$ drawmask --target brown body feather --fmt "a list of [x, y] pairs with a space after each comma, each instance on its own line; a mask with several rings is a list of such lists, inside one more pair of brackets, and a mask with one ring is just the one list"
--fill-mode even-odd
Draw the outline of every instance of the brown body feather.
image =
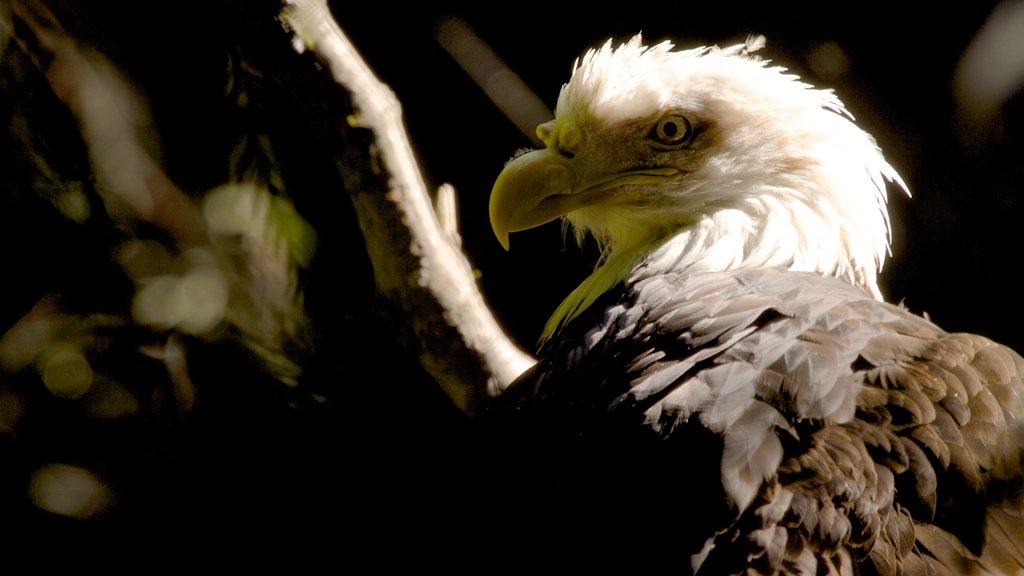
[[[660, 275], [634, 284], [567, 331], [550, 343], [541, 362], [512, 387], [496, 414], [518, 425], [548, 453], [541, 482], [559, 483], [574, 493], [610, 489], [612, 498], [645, 481], [662, 485], [674, 476], [688, 498], [721, 498], [725, 504], [709, 511], [695, 509], [690, 526], [678, 527], [678, 547], [691, 553], [695, 574], [1024, 574], [1024, 523], [1020, 514], [1024, 420], [1024, 360], [1016, 352], [977, 335], [949, 333], [899, 307], [878, 302], [847, 283], [813, 274], [768, 269], [720, 273]], [[549, 465], [573, 453], [571, 459], [645, 455], [643, 471], [628, 457], [620, 470], [611, 462], [593, 479], [593, 462], [566, 464], [560, 479]], [[721, 464], [714, 469], [686, 470], [687, 461]], [[720, 495], [706, 489], [718, 481]], [[622, 434], [629, 426], [645, 431]]]

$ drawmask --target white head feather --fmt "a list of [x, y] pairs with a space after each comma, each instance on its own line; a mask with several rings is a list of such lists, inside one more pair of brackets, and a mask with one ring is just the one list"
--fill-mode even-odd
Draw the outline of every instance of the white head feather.
[[545, 333], [549, 334], [619, 280], [633, 280], [672, 269], [718, 270], [772, 266], [842, 277], [881, 299], [876, 276], [889, 252], [890, 228], [886, 205], [886, 180], [906, 190], [904, 182], [883, 157], [873, 138], [854, 124], [852, 117], [832, 91], [813, 88], [786, 70], [750, 55], [765, 42], [760, 36], [730, 48], [705, 47], [676, 51], [670, 42], [645, 47], [639, 35], [616, 47], [610, 42], [588, 52], [575, 65], [571, 79], [561, 90], [556, 111], [557, 120], [574, 122], [586, 132], [612, 128], [677, 109], [707, 130], [695, 143], [703, 160], [673, 187], [658, 191], [665, 202], [595, 204], [566, 214], [579, 235], [591, 232], [603, 248], [602, 266], [562, 306]]

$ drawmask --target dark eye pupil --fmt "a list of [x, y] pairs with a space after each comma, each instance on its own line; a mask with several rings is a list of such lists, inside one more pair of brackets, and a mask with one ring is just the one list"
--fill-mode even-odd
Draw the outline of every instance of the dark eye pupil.
[[663, 145], [676, 147], [684, 144], [691, 138], [691, 126], [686, 118], [679, 116], [669, 116], [661, 119], [652, 130], [650, 137]]

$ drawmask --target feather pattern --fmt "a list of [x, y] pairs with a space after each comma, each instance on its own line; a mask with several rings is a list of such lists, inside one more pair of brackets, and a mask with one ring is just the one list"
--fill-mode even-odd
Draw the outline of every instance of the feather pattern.
[[[1020, 569], [1021, 516], [1009, 511], [1020, 495], [1024, 358], [980, 336], [948, 333], [904, 309], [877, 301], [850, 284], [816, 274], [770, 269], [714, 273], [670, 273], [648, 278], [622, 290], [617, 302], [604, 309], [595, 323], [571, 324], [566, 337], [551, 344], [544, 359], [510, 389], [495, 412], [529, 425], [546, 444], [571, 429], [571, 442], [535, 449], [588, 454], [604, 459], [622, 439], [606, 432], [626, 422], [647, 432], [632, 438], [644, 453], [650, 446], [689, 445], [708, 432], [717, 437], [715, 471], [703, 471], [719, 482], [728, 505], [710, 524], [690, 536], [696, 574], [851, 574], [855, 571], [883, 574], [981, 573], [1010, 574]], [[679, 462], [648, 461], [645, 476], [678, 466]], [[603, 478], [626, 491], [631, 484], [626, 470]], [[590, 478], [571, 489], [583, 493], [607, 483]], [[986, 542], [1001, 546], [998, 559], [985, 559]], [[661, 455], [685, 461], [687, 451]], [[959, 418], [942, 406], [954, 401]]]

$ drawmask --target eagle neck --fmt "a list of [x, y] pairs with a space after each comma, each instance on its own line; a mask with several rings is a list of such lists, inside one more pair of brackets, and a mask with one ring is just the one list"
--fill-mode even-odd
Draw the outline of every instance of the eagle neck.
[[539, 343], [544, 343], [575, 317], [585, 310], [604, 294], [624, 281], [642, 260], [645, 249], [635, 245], [632, 250], [621, 250], [609, 253], [592, 273], [564, 299], [549, 319], [542, 333]]
[[[663, 213], [651, 225], [628, 228], [630, 235], [609, 237], [604, 247], [605, 256], [595, 271], [564, 300], [549, 320], [541, 337], [543, 343], [608, 291], [620, 284], [629, 284], [652, 276], [679, 271], [698, 273], [758, 268], [776, 268], [815, 273], [844, 279], [877, 299], [882, 299], [876, 280], [882, 256], [873, 243], [865, 243], [865, 230], [873, 228], [855, 217], [859, 212], [837, 203], [840, 209], [829, 210], [811, 200], [824, 194], [820, 189], [761, 182], [747, 187], [734, 186], [734, 198], [719, 205], [692, 203], [679, 213], [676, 227], [671, 225], [672, 215]], [[872, 208], [885, 246], [888, 223], [875, 204]], [[649, 230], [647, 234], [637, 235], [635, 230]]]
[[741, 202], [706, 213], [695, 221], [650, 243], [642, 258], [636, 259], [625, 280], [629, 283], [648, 277], [675, 271], [702, 272], [718, 272], [757, 268], [779, 268], [843, 278], [876, 298], [881, 298], [877, 283], [877, 263], [872, 252], [869, 262], [858, 261], [857, 252], [858, 230], [850, 230], [851, 223], [837, 213], [824, 211], [806, 201], [811, 195], [794, 190], [771, 188], [749, 195]]

